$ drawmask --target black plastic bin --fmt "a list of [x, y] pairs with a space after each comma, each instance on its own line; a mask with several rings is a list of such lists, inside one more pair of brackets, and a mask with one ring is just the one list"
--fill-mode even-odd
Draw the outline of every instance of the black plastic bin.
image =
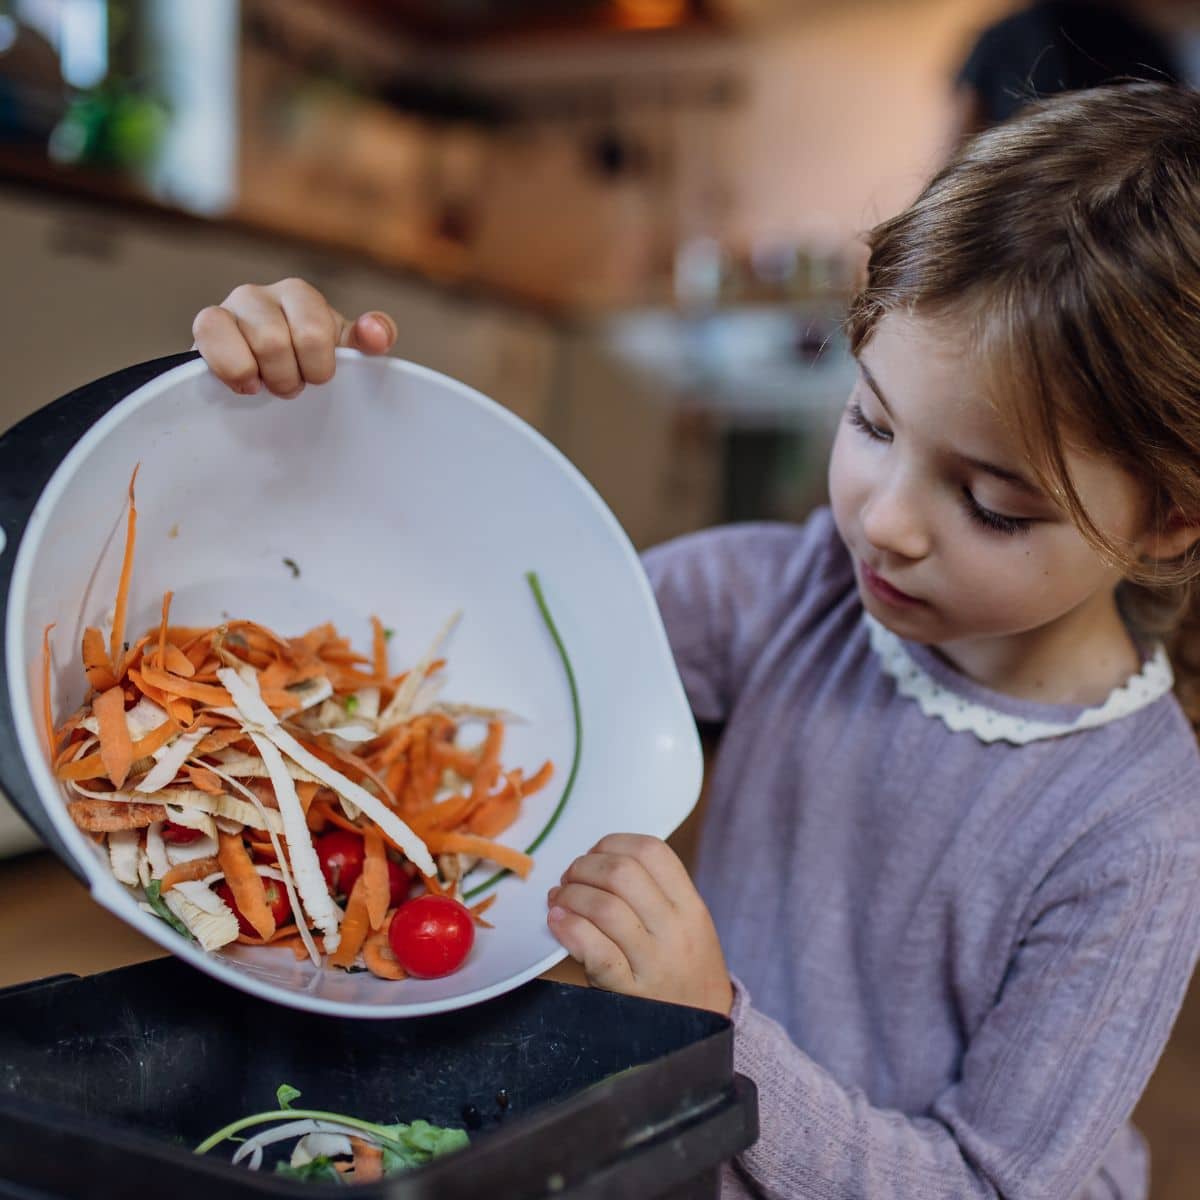
[[230, 1165], [231, 1143], [201, 1158], [190, 1152], [205, 1136], [239, 1116], [275, 1107], [275, 1088], [286, 1081], [303, 1091], [302, 1105], [383, 1121], [426, 1119], [442, 1125], [477, 1126], [469, 1149], [351, 1193], [394, 1200], [524, 1200], [536, 1197], [715, 1198], [720, 1164], [750, 1144], [758, 1133], [754, 1084], [732, 1073], [732, 1026], [716, 1014], [541, 981], [466, 1011], [403, 1021], [348, 1021], [287, 1009], [236, 992], [170, 958], [85, 978], [61, 977], [0, 992], [0, 1196], [141, 1200], [314, 1196], [337, 1190]]

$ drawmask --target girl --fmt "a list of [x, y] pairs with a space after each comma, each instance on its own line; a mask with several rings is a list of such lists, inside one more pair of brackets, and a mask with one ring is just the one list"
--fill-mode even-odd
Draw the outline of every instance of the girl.
[[[1072, 94], [980, 137], [943, 169], [908, 210], [872, 231], [867, 283], [851, 307], [847, 329], [861, 369], [831, 455], [830, 505], [801, 527], [743, 526], [694, 535], [645, 557], [696, 718], [723, 724], [695, 883], [663, 842], [614, 834], [572, 865], [549, 897], [549, 926], [596, 985], [732, 1013], [736, 1067], [759, 1085], [762, 1136], [726, 1177], [726, 1194], [852, 1200], [1144, 1198], [1148, 1187], [1145, 1147], [1127, 1121], [1166, 1041], [1200, 947], [1200, 759], [1191, 725], [1198, 674], [1186, 651], [1200, 517], [1200, 96], [1153, 84]], [[217, 374], [237, 388], [289, 394], [332, 375], [334, 343], [383, 352], [395, 330], [379, 313], [346, 323], [307, 285], [241, 288], [196, 319], [196, 344]]]

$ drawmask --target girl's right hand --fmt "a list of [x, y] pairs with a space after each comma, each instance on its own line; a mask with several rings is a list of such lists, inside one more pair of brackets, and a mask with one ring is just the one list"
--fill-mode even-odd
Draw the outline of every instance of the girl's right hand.
[[382, 312], [367, 312], [351, 322], [338, 313], [315, 288], [301, 279], [291, 278], [268, 286], [240, 285], [219, 305], [202, 309], [192, 324], [195, 346], [214, 374], [237, 392], [252, 396], [264, 386], [275, 395], [289, 399], [300, 393], [306, 383], [326, 383], [335, 371], [335, 347], [348, 347], [369, 354], [384, 354], [398, 336], [394, 321]]

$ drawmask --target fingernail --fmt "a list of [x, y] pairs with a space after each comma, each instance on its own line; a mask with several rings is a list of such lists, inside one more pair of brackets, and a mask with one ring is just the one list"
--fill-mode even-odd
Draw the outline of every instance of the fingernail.
[[369, 325], [373, 326], [375, 330], [390, 341], [392, 335], [392, 331], [387, 322], [382, 317], [372, 314], [367, 316], [365, 320]]
[[558, 906], [553, 906], [549, 909], [548, 916], [548, 920], [553, 923], [560, 921], [565, 917], [566, 913], [564, 909]]
[[258, 393], [261, 387], [261, 379], [257, 377], [244, 384], [239, 389], [242, 393], [248, 395], [254, 395]]

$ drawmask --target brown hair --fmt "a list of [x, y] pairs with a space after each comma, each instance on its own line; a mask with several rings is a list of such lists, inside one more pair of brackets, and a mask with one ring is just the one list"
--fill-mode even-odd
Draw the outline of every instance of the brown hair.
[[1144, 562], [1096, 528], [1082, 505], [1066, 467], [1066, 439], [1112, 459], [1140, 483], [1148, 505], [1147, 518], [1162, 527], [1174, 509], [1200, 523], [1200, 94], [1162, 84], [1134, 84], [1072, 93], [1028, 108], [1020, 117], [974, 138], [935, 176], [909, 208], [870, 232], [866, 283], [851, 304], [846, 331], [855, 354], [868, 342], [879, 319], [888, 312], [950, 313], [967, 321], [999, 410], [1018, 427], [1035, 471], [1100, 554], [1123, 569], [1122, 606], [1140, 631], [1165, 636], [1176, 671], [1178, 694], [1194, 724], [1200, 721], [1200, 549], [1168, 562]]

